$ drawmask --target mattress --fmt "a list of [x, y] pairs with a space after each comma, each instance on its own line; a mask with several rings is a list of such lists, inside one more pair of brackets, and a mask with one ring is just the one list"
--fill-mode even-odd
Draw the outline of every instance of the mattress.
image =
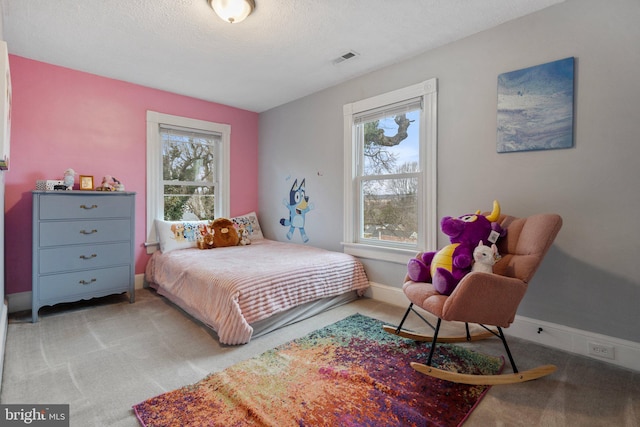
[[[157, 252], [152, 255], [146, 267], [146, 281], [163, 295], [187, 312], [213, 329], [217, 334], [222, 344], [246, 344], [254, 334], [254, 325], [260, 327], [260, 333], [284, 325], [322, 310], [364, 294], [369, 284], [362, 264], [351, 255], [298, 244], [259, 239], [250, 245], [202, 250], [193, 248], [176, 250], [166, 253]], [[297, 308], [299, 312], [292, 317], [290, 313]]]

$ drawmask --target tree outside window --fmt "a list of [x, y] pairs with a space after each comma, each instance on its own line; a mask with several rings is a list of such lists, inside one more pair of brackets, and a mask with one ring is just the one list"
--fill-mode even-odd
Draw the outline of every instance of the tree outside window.
[[186, 220], [209, 219], [214, 218], [216, 179], [216, 146], [219, 142], [221, 136], [171, 129], [161, 129], [164, 214], [164, 220]]
[[417, 198], [419, 171], [419, 123], [420, 110], [414, 110], [407, 113], [394, 115], [363, 123], [362, 177], [363, 219], [361, 226], [361, 238], [393, 242], [416, 244], [418, 235]]

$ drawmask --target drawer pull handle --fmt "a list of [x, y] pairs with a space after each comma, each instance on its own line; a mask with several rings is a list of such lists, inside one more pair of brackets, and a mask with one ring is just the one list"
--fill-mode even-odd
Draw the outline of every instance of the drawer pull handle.
[[94, 204], [90, 206], [87, 206], [83, 204], [84, 205], [80, 205], [80, 208], [88, 210], [93, 209], [98, 207], [98, 206]]
[[83, 255], [81, 255], [80, 258], [81, 259], [87, 260], [97, 257], [97, 254], [93, 254], [89, 256]]
[[99, 232], [95, 229], [93, 229], [89, 231], [85, 230], [81, 230], [80, 233], [86, 235], [88, 235], [93, 234]]
[[80, 279], [79, 284], [85, 285], [88, 285], [97, 281], [97, 279], [93, 278], [89, 281], [81, 280]]

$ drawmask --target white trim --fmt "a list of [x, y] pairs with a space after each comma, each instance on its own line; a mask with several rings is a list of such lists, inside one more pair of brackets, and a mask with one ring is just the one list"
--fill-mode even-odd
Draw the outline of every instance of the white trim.
[[135, 289], [143, 289], [144, 287], [144, 281], [145, 275], [143, 274], [136, 274], [135, 277]]
[[416, 250], [412, 249], [401, 249], [396, 247], [376, 246], [356, 243], [342, 242], [344, 252], [360, 258], [380, 260], [406, 265], [409, 259], [416, 257]]
[[[640, 372], [640, 343], [607, 336], [593, 332], [581, 330], [561, 325], [520, 316], [517, 315], [513, 324], [508, 328], [504, 330], [506, 335], [516, 337], [530, 341], [549, 347], [584, 356], [607, 363]], [[396, 287], [370, 282], [371, 286], [365, 296], [380, 301], [404, 308], [408, 306], [409, 302], [401, 289]], [[589, 342], [614, 347], [614, 359], [600, 358], [589, 353]], [[539, 328], [543, 329], [538, 333]]]
[[[437, 149], [438, 145], [437, 132], [437, 83], [436, 78], [425, 82], [425, 91], [428, 90], [431, 94], [432, 102], [423, 104], [424, 109], [423, 114], [427, 122], [431, 125], [427, 127], [422, 126], [426, 142], [427, 140], [433, 142], [428, 144], [422, 157], [424, 163], [422, 166], [424, 171], [426, 171], [425, 182], [426, 187], [422, 191], [427, 193], [423, 199], [423, 212], [425, 212], [425, 218], [432, 218], [431, 224], [425, 224], [425, 234], [426, 242], [425, 247], [420, 249], [427, 251], [435, 251], [437, 247], [438, 222], [437, 217]], [[429, 130], [430, 134], [426, 134]]]
[[230, 217], [230, 148], [231, 126], [227, 124], [223, 124], [177, 116], [147, 110], [147, 186], [146, 190], [147, 216], [146, 230], [147, 234], [147, 253], [152, 253], [158, 248], [153, 223], [155, 218], [162, 218], [163, 214], [160, 205], [160, 199], [156, 196], [162, 193], [161, 151], [160, 130], [160, 124], [170, 125], [179, 127], [218, 133], [222, 135], [221, 148], [219, 154], [221, 163], [218, 172], [218, 190], [216, 194], [215, 217]]
[[32, 291], [26, 291], [24, 292], [14, 293], [6, 295], [7, 302], [8, 308], [8, 312], [11, 313], [28, 310], [31, 311], [32, 307]]
[[344, 105], [346, 109], [348, 105], [351, 110], [351, 115], [370, 110], [386, 105], [402, 102], [402, 101], [418, 97], [437, 92], [437, 78], [432, 78], [423, 82], [382, 94], [348, 104]]
[[[581, 330], [561, 325], [520, 316], [516, 316], [515, 321], [505, 332], [510, 335], [547, 346], [582, 355], [608, 363], [640, 372], [640, 343], [607, 336], [593, 332]], [[613, 359], [609, 359], [595, 356], [589, 353], [589, 342], [614, 347]]]
[[[344, 105], [343, 112], [344, 166], [343, 193], [344, 197], [343, 224], [343, 242], [344, 252], [357, 256], [373, 259], [404, 263], [418, 251], [435, 250], [437, 236], [437, 80], [433, 78], [414, 85]], [[416, 247], [409, 250], [394, 247], [390, 249], [382, 245], [356, 243], [355, 235], [356, 215], [359, 210], [355, 206], [356, 199], [353, 183], [357, 176], [357, 168], [354, 163], [358, 156], [358, 147], [353, 142], [355, 137], [354, 133], [353, 118], [356, 114], [383, 106], [405, 101], [417, 97], [423, 97], [423, 110], [421, 114], [420, 139], [426, 143], [421, 149], [421, 164], [422, 178], [419, 183], [418, 192], [423, 195], [418, 210], [419, 217], [426, 219], [418, 223], [418, 230], [422, 240], [418, 242]]]
[[407, 307], [410, 302], [401, 289], [394, 287], [374, 282], [369, 282], [370, 286], [365, 293], [365, 297], [371, 298], [378, 301], [382, 301], [395, 306], [403, 307]]

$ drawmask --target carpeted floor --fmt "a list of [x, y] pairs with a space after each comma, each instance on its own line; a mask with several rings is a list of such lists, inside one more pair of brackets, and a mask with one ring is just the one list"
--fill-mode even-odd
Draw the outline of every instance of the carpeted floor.
[[[86, 304], [42, 309], [40, 322], [30, 324], [30, 313], [11, 315], [8, 331], [2, 388], [0, 403], [69, 403], [71, 410], [71, 426], [140, 426], [131, 406], [150, 398], [197, 382], [210, 373], [217, 372], [356, 313], [360, 313], [390, 323], [398, 323], [405, 309], [365, 298], [256, 339], [243, 346], [222, 346], [209, 331], [150, 290], [137, 291], [136, 303], [131, 304], [122, 296], [103, 299]], [[547, 348], [518, 339], [510, 339], [510, 346], [520, 370], [549, 363], [558, 365], [558, 371], [548, 377], [526, 383], [492, 387], [463, 426], [640, 426], [640, 374], [584, 357]], [[501, 356], [502, 344], [496, 339], [466, 345], [486, 354]]]
[[[143, 426], [241, 426], [366, 426], [377, 425], [391, 427], [436, 425], [457, 427], [465, 420], [490, 387], [454, 384], [417, 373], [410, 366], [410, 362], [426, 358], [431, 346], [390, 335], [382, 330], [383, 323], [370, 317], [354, 314], [335, 323], [209, 376], [198, 382], [144, 401], [133, 408]], [[478, 353], [456, 346], [442, 345], [433, 364], [457, 372], [473, 374], [497, 374], [503, 366], [503, 359]]]

